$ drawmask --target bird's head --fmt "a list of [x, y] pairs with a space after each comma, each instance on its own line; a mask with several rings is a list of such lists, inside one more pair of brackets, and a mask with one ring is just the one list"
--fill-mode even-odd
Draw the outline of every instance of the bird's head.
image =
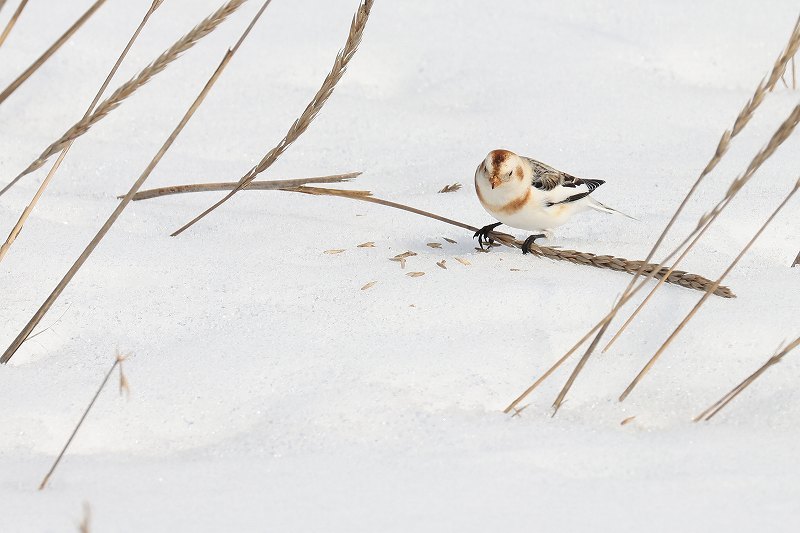
[[512, 152], [505, 150], [500, 149], [489, 152], [478, 171], [483, 173], [484, 178], [488, 181], [493, 190], [510, 182], [520, 181], [524, 179], [524, 171], [521, 158]]

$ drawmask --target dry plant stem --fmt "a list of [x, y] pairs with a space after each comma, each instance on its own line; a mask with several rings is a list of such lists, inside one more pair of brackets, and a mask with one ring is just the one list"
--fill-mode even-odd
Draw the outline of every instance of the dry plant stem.
[[106, 0], [98, 0], [63, 34], [29, 67], [12, 82], [0, 95], [0, 105], [64, 44], [68, 41], [93, 14], [104, 4]]
[[235, 46], [226, 52], [221, 62], [175, 128], [140, 176], [133, 184], [128, 192], [92, 240], [59, 283], [54, 290], [0, 358], [0, 363], [7, 363], [21, 345], [44, 316], [113, 225], [174, 142], [203, 101], [242, 43], [271, 0], [267, 0], [244, 32]]
[[91, 409], [116, 368], [125, 358], [117, 354], [113, 363], [81, 417], [61, 451], [58, 455], [50, 469], [44, 477], [37, 490], [43, 490], [48, 482], [54, 471], [60, 462]]
[[781, 361], [784, 356], [800, 345], [800, 337], [798, 337], [781, 351], [772, 356], [757, 370], [726, 394], [718, 401], [712, 405], [693, 419], [694, 423], [700, 420], [708, 421], [766, 371], [770, 367]]
[[[745, 105], [735, 120], [731, 130], [726, 130], [721, 137], [714, 154], [698, 177], [656, 241], [644, 261], [650, 261], [683, 210], [703, 180], [717, 165], [727, 152], [731, 140], [742, 131], [748, 123], [768, 92], [774, 87], [783, 73], [789, 61], [797, 52], [800, 47], [800, 16], [794, 27], [788, 43], [775, 62], [768, 78], [760, 83], [756, 89], [752, 98]], [[577, 374], [581, 371], [605, 332], [610, 322], [624, 303], [628, 301], [629, 297], [634, 290], [634, 284], [645, 271], [641, 270], [634, 275], [617, 303], [612, 310], [597, 326], [598, 332], [595, 338], [559, 394], [562, 401], [574, 382]], [[673, 252], [667, 259], [663, 260], [653, 272], [658, 272], [675, 252]], [[645, 282], [654, 275], [650, 273], [645, 275]], [[561, 402], [557, 401], [554, 406], [557, 410]], [[677, 261], [666, 274], [677, 266]]]
[[[600, 268], [633, 273], [640, 269], [641, 261], [633, 261], [606, 255], [599, 255], [567, 249], [558, 249], [532, 244], [528, 251], [534, 256], [563, 261]], [[405, 205], [370, 196], [363, 191], [348, 191], [322, 188], [302, 187], [283, 189], [287, 191], [318, 195], [338, 196], [386, 206], [406, 211], [437, 220], [474, 232], [478, 229], [470, 225]], [[705, 278], [696, 275], [678, 271], [672, 274], [667, 282], [698, 290], [705, 290], [711, 282]], [[524, 242], [515, 239], [509, 235], [497, 232], [491, 232], [492, 239], [508, 247], [521, 249]], [[734, 296], [728, 287], [718, 287], [714, 294], [719, 296], [729, 298]], [[645, 265], [645, 271], [649, 271], [657, 265]]]
[[[652, 368], [658, 359], [670, 344], [679, 334], [710, 296], [710, 292], [706, 292], [693, 308], [675, 329], [642, 369], [621, 395], [619, 400], [623, 402], [643, 378]], [[716, 288], [721, 282], [735, 267], [741, 259], [747, 252], [777, 215], [791, 199], [800, 188], [800, 180], [799, 178], [792, 189], [731, 263], [710, 288]]]
[[[4, 43], [17, 21], [29, 0], [21, 0], [20, 4], [13, 14], [3, 31], [0, 35], [0, 47]], [[0, 9], [1, 9], [6, 0], [3, 0], [0, 4]]]
[[800, 252], [798, 252], [798, 254], [795, 259], [792, 265], [792, 267], [800, 265]]
[[[70, 140], [65, 146], [45, 178], [38, 188], [31, 201], [25, 209], [4, 243], [0, 248], [0, 263], [21, 231], [22, 227], [44, 192], [69, 151], [74, 140]], [[84, 114], [83, 119], [89, 116], [109, 84], [130, 49], [152, 14], [161, 4], [164, 0], [154, 0], [144, 16], [110, 71]]]
[[[137, 201], [175, 194], [232, 190], [237, 186], [239, 182], [223, 182], [221, 183], [203, 183], [171, 186], [140, 191], [133, 197], [133, 201]], [[315, 177], [281, 180], [259, 181], [252, 182], [247, 186], [247, 190], [276, 190], [291, 187], [296, 187], [311, 183], [336, 183], [347, 182], [359, 176], [362, 172], [353, 172], [351, 173]]]
[[0, 13], [5, 5], [6, 1], [7, 0], [0, 0]]
[[129, 81], [118, 87], [107, 99], [100, 103], [93, 113], [73, 126], [56, 141], [43, 151], [39, 157], [0, 191], [0, 196], [14, 185], [23, 177], [39, 168], [52, 156], [61, 151], [71, 141], [84, 134], [95, 124], [115, 109], [125, 100], [133, 94], [203, 38], [212, 32], [247, 0], [229, 0], [226, 4], [196, 26]]
[[293, 142], [302, 135], [321, 110], [331, 95], [335, 87], [344, 74], [350, 61], [355, 54], [361, 41], [363, 34], [374, 0], [361, 0], [359, 6], [351, 24], [347, 40], [343, 49], [337, 54], [333, 67], [314, 96], [301, 115], [291, 126], [281, 141], [264, 156], [261, 161], [240, 179], [236, 188], [226, 195], [220, 200], [170, 235], [177, 236], [223, 204], [238, 192], [242, 190], [260, 174], [268, 169]]

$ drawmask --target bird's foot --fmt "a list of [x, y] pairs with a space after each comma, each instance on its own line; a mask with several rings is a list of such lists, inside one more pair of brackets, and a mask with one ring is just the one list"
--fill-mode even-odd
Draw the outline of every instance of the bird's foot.
[[531, 235], [525, 240], [521, 247], [523, 255], [530, 253], [530, 245], [535, 244], [535, 240], [539, 238], [550, 238], [544, 233], [540, 233], [542, 234], [537, 234]]
[[489, 233], [502, 224], [501, 221], [497, 223], [485, 226], [479, 230], [474, 234], [474, 238], [478, 238], [478, 242], [481, 249], [484, 249], [484, 244], [490, 246], [495, 242], [489, 237]]

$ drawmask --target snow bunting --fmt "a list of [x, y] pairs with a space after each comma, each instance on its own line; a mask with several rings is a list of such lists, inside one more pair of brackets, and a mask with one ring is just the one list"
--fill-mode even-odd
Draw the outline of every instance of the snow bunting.
[[603, 180], [578, 178], [560, 171], [533, 159], [520, 156], [506, 150], [492, 150], [478, 167], [475, 174], [475, 186], [477, 195], [483, 208], [500, 222], [485, 226], [475, 234], [481, 247], [490, 242], [489, 233], [502, 223], [518, 229], [538, 232], [527, 239], [521, 251], [527, 254], [530, 245], [535, 239], [552, 236], [551, 229], [567, 222], [574, 214], [589, 209], [626, 215], [608, 207], [588, 196], [597, 188], [603, 184]]

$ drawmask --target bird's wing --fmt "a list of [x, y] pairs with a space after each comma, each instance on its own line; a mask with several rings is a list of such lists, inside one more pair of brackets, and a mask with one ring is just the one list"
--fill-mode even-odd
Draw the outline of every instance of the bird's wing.
[[578, 178], [553, 168], [539, 161], [525, 157], [523, 159], [529, 163], [533, 171], [532, 186], [544, 191], [552, 191], [557, 188], [565, 188], [567, 192], [572, 192], [566, 196], [587, 192], [583, 197], [587, 195], [604, 183], [604, 180]]

